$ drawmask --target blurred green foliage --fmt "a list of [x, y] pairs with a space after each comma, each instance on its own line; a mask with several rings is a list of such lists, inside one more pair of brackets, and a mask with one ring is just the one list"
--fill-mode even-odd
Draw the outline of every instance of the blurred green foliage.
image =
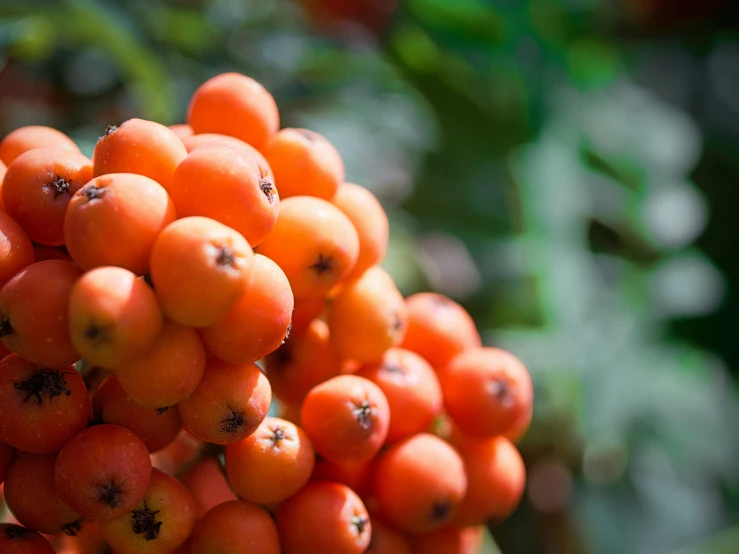
[[529, 472], [529, 490], [519, 511], [493, 531], [503, 553], [734, 553], [739, 510], [737, 399], [733, 377], [739, 364], [736, 287], [739, 277], [735, 207], [739, 174], [739, 38], [736, 14], [730, 3], [668, 3], [657, 0], [405, 0], [379, 36], [347, 23], [330, 36], [317, 34], [299, 6], [287, 0], [56, 0], [3, 0], [0, 9], [0, 133], [30, 123], [52, 124], [68, 132], [89, 153], [105, 126], [136, 115], [169, 124], [184, 120], [188, 97], [203, 80], [222, 71], [242, 71], [260, 80], [277, 98], [284, 126], [305, 126], [323, 133], [341, 150], [350, 179], [373, 189], [391, 214], [392, 242], [386, 265], [406, 294], [425, 289], [439, 290], [466, 305], [488, 343], [512, 349], [531, 369], [537, 389], [534, 425], [521, 445]]

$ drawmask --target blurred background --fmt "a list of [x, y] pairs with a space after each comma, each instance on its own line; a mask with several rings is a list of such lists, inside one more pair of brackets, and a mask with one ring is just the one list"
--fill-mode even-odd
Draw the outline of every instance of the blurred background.
[[386, 264], [404, 293], [435, 289], [462, 303], [474, 317], [486, 343], [510, 349], [529, 366], [536, 384], [535, 421], [520, 447], [527, 462], [529, 481], [526, 497], [514, 517], [491, 530], [504, 554], [694, 554], [739, 552], [739, 408], [736, 385], [739, 368], [739, 8], [728, 0], [0, 0], [0, 136], [27, 123], [52, 125], [71, 135], [88, 155], [107, 125], [138, 116], [168, 124], [184, 121], [188, 96], [206, 79], [223, 71], [239, 71], [260, 80], [277, 98], [283, 126], [302, 126], [321, 132], [340, 149], [350, 180], [370, 188], [389, 210], [393, 240]]

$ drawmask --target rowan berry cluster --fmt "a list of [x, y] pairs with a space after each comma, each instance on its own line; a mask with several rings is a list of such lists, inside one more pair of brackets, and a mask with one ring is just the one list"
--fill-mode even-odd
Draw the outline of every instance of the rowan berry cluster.
[[520, 502], [525, 482], [524, 464], [514, 444], [527, 429], [532, 415], [533, 387], [528, 371], [514, 355], [484, 345], [470, 315], [451, 299], [431, 292], [404, 297], [383, 267], [389, 233], [387, 214], [371, 191], [346, 181], [342, 158], [329, 141], [315, 131], [280, 127], [278, 108], [270, 92], [248, 76], [228, 72], [208, 80], [192, 95], [185, 124], [169, 126], [136, 118], [106, 129], [89, 160], [67, 136], [51, 127], [31, 126], [12, 131], [0, 144], [0, 484], [12, 521], [0, 524], [1, 553], [148, 553], [357, 554], [361, 553], [472, 554], [479, 548], [484, 523], [507, 518]]

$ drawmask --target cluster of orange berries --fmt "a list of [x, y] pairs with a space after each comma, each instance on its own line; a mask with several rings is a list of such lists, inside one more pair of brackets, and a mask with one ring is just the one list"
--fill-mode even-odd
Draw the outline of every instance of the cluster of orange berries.
[[524, 465], [515, 444], [531, 421], [533, 390], [528, 370], [511, 353], [483, 345], [471, 317], [459, 304], [439, 294], [421, 293], [405, 298], [382, 266], [389, 238], [388, 218], [374, 194], [345, 180], [343, 161], [334, 147], [317, 132], [279, 127], [279, 113], [271, 93], [248, 76], [229, 72], [208, 80], [192, 95], [186, 123], [170, 126], [134, 118], [105, 131], [89, 160], [67, 136], [52, 128], [35, 126], [13, 130], [0, 143], [2, 180], [0, 222], [0, 479], [11, 520], [0, 524], [0, 551], [6, 553], [85, 552], [148, 553], [357, 554], [362, 553], [473, 554], [479, 546], [484, 523], [507, 518], [520, 502], [525, 482]]

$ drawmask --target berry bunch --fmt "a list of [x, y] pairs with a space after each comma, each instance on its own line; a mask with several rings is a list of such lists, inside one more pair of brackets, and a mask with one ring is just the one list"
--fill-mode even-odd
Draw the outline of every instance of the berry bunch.
[[378, 200], [366, 188], [346, 182], [342, 159], [331, 143], [315, 131], [279, 127], [279, 112], [271, 94], [248, 76], [229, 72], [206, 81], [192, 96], [185, 124], [169, 126], [136, 118], [106, 129], [89, 160], [67, 136], [49, 127], [19, 128], [0, 141], [0, 340], [0, 485], [12, 520], [0, 525], [0, 551], [12, 553], [82, 552], [153, 553], [474, 553], [480, 545], [483, 524], [508, 517], [520, 501], [525, 482], [525, 467], [514, 444], [527, 429], [532, 415], [533, 388], [527, 369], [511, 353], [483, 345], [470, 315], [458, 304], [441, 294], [419, 293], [405, 299], [382, 266], [388, 242], [388, 219]]

